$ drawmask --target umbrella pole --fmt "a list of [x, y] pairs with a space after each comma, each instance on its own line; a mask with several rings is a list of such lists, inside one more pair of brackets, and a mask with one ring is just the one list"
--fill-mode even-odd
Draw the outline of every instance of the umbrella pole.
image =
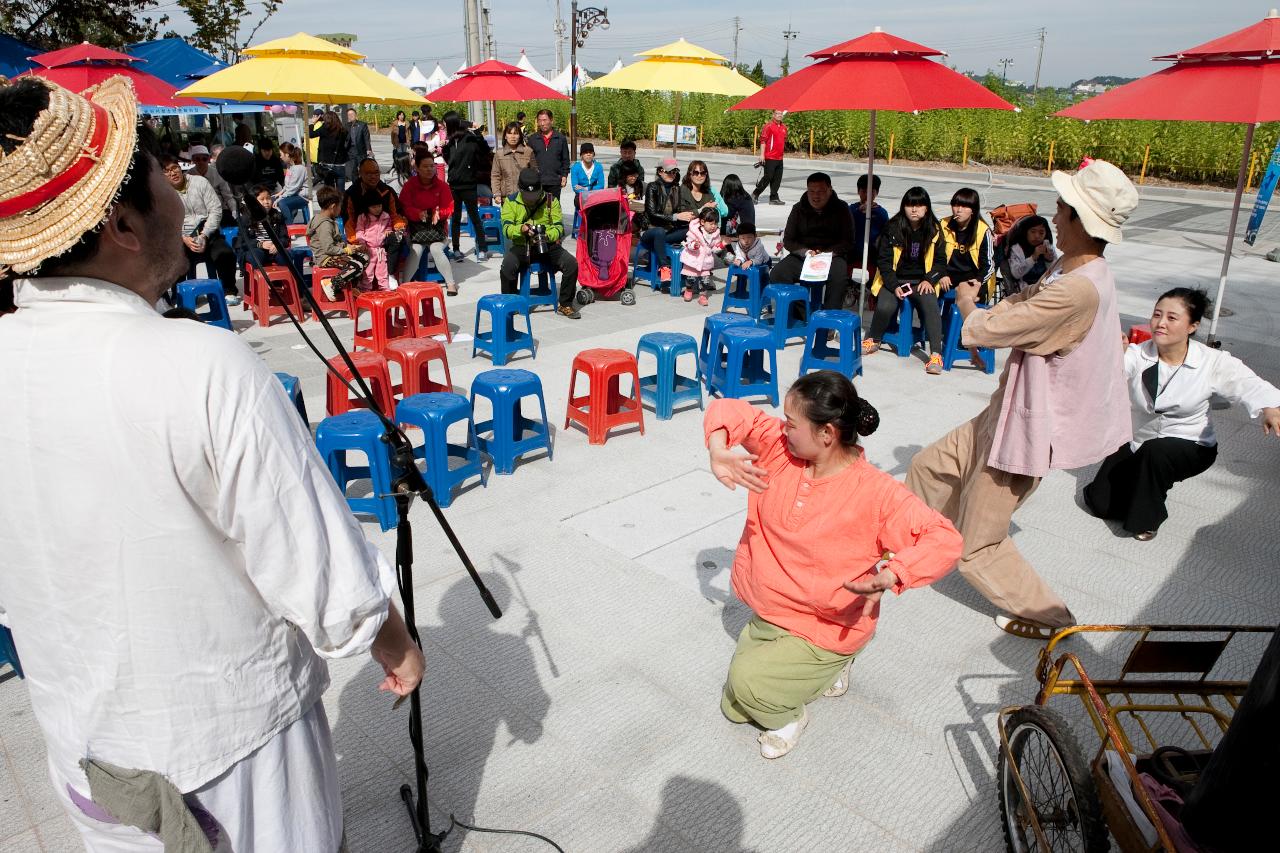
[[869, 137], [870, 142], [867, 165], [867, 204], [864, 210], [864, 237], [862, 258], [863, 262], [863, 271], [857, 311], [858, 316], [862, 315], [866, 292], [870, 282], [871, 274], [869, 270], [870, 262], [870, 237], [872, 214], [872, 200], [874, 193], [874, 157], [876, 138], [876, 111], [871, 109]]
[[673, 157], [677, 156], [680, 116], [682, 100], [682, 92], [676, 90], [675, 94], [674, 113], [673, 143], [672, 141], [673, 151]]
[[1255, 128], [1254, 123], [1248, 123], [1246, 129], [1243, 152], [1238, 174], [1231, 217], [1226, 240], [1217, 293], [1213, 306], [1213, 315], [1207, 343], [1215, 348], [1219, 345], [1216, 338], [1216, 333], [1227, 281], [1228, 271], [1242, 199]]

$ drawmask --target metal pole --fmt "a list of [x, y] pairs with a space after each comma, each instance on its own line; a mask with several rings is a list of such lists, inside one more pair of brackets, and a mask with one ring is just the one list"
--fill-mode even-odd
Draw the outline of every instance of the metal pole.
[[857, 313], [860, 318], [864, 309], [866, 292], [869, 285], [871, 276], [870, 267], [870, 236], [873, 206], [874, 188], [874, 166], [876, 135], [876, 110], [871, 110], [870, 115], [870, 127], [869, 134], [870, 142], [867, 163], [867, 201], [864, 211], [865, 220], [864, 225], [864, 238], [862, 258], [863, 272], [859, 295], [859, 303], [857, 307]]
[[575, 156], [577, 151], [577, 108], [576, 104], [577, 82], [577, 69], [576, 56], [578, 40], [578, 5], [577, 0], [573, 0], [571, 6], [570, 29], [570, 98], [571, 102], [569, 124], [570, 136], [569, 145], [571, 158]]
[[[481, 62], [481, 41], [479, 7], [479, 0], [464, 0], [465, 6], [465, 20], [467, 40], [466, 52], [468, 66], [473, 66]], [[483, 101], [475, 101], [468, 104], [468, 116], [475, 124], [483, 123], [485, 106]]]
[[1227, 282], [1230, 259], [1240, 211], [1249, 157], [1251, 151], [1255, 128], [1254, 123], [1249, 123], [1246, 128], [1244, 144], [1235, 192], [1233, 206], [1224, 251], [1219, 284], [1213, 307], [1213, 315], [1207, 343], [1211, 346], [1216, 346], [1216, 332]]
[[1041, 28], [1039, 32], [1039, 45], [1035, 78], [1033, 89], [1033, 95], [1038, 93], [1041, 72], [1041, 68], [1044, 52], [1046, 33], [1046, 28]]

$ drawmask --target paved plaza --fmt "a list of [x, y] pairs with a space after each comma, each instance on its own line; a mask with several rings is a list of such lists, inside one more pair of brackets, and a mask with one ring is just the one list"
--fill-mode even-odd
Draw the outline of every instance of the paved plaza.
[[[988, 851], [1002, 848], [995, 788], [996, 712], [1003, 705], [1032, 701], [1037, 644], [996, 630], [992, 608], [957, 575], [885, 602], [878, 635], [854, 663], [849, 694], [810, 705], [810, 725], [795, 752], [771, 763], [759, 758], [754, 728], [729, 724], [719, 713], [719, 692], [737, 634], [750, 615], [729, 589], [729, 568], [745, 515], [746, 492], [725, 490], [709, 473], [697, 408], [591, 446], [579, 428], [562, 429], [571, 359], [589, 346], [633, 349], [640, 334], [661, 329], [697, 335], [709, 310], [642, 288], [635, 306], [593, 303], [576, 322], [541, 310], [533, 315], [538, 357], [512, 362], [541, 376], [554, 433], [554, 461], [539, 456], [458, 496], [445, 512], [506, 614], [493, 621], [426, 506], [414, 504], [415, 594], [428, 667], [422, 690], [434, 827], [452, 813], [468, 823], [541, 832], [572, 853], [803, 853], [807, 851]], [[1053, 472], [1014, 519], [1018, 545], [1082, 621], [1275, 624], [1280, 618], [1278, 575], [1280, 444], [1238, 410], [1215, 413], [1221, 451], [1215, 467], [1170, 493], [1171, 517], [1153, 542], [1138, 543], [1081, 510], [1078, 495], [1094, 471]], [[396, 789], [413, 779], [407, 705], [396, 711], [376, 688], [380, 669], [367, 657], [334, 662], [325, 703], [339, 755], [348, 840], [354, 853], [411, 850], [413, 837]], [[1179, 284], [1216, 289], [1230, 198], [1226, 193], [1146, 189], [1125, 243], [1109, 247], [1124, 323], [1144, 322], [1158, 293]], [[864, 443], [870, 461], [901, 479], [914, 453], [983, 408], [998, 378], [965, 368], [928, 377], [922, 359], [885, 352], [866, 359], [858, 390], [881, 411], [881, 428]], [[22, 681], [0, 673], [0, 852], [75, 851], [79, 844], [48, 782], [41, 739]], [[1269, 381], [1280, 382], [1278, 267], [1259, 256], [1279, 242], [1273, 225], [1254, 248], [1236, 256], [1219, 338]], [[981, 191], [984, 208], [1029, 199], [1052, 211], [1048, 179], [993, 177], [983, 170], [927, 175], [890, 168], [880, 197], [893, 213], [904, 189], [918, 182], [929, 188], [940, 215], [955, 188], [967, 183]], [[262, 330], [233, 308], [237, 331], [275, 370], [299, 375], [313, 424], [324, 415], [322, 368], [288, 324]], [[476, 299], [497, 290], [499, 258], [455, 264], [463, 293], [446, 306], [458, 331], [471, 332]], [[847, 202], [861, 165], [788, 159], [783, 197], [795, 202], [809, 170], [827, 167]], [[552, 849], [531, 838], [455, 832], [445, 849], [521, 853]], [[457, 340], [447, 350], [459, 393], [490, 363]], [[747, 156], [708, 155], [715, 185], [730, 171], [754, 175]], [[783, 383], [796, 377], [801, 347], [794, 343], [778, 356]], [[761, 206], [759, 227], [780, 229], [789, 208]], [[396, 535], [365, 523], [367, 535], [392, 559]], [[317, 323], [305, 328], [330, 355]], [[659, 152], [640, 152], [650, 175]], [[351, 321], [333, 324], [349, 342]]]

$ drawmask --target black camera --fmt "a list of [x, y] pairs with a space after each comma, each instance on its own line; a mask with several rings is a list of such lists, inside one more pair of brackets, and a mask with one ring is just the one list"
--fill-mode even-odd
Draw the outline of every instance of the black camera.
[[536, 224], [531, 226], [529, 235], [530, 253], [539, 255], [544, 254], [548, 251], [549, 243], [545, 224]]

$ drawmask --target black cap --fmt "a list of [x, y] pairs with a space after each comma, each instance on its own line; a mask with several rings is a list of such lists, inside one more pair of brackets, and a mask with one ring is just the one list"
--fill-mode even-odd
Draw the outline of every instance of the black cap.
[[525, 192], [540, 190], [542, 185], [539, 171], [531, 167], [526, 167], [519, 172], [518, 181], [518, 190]]

